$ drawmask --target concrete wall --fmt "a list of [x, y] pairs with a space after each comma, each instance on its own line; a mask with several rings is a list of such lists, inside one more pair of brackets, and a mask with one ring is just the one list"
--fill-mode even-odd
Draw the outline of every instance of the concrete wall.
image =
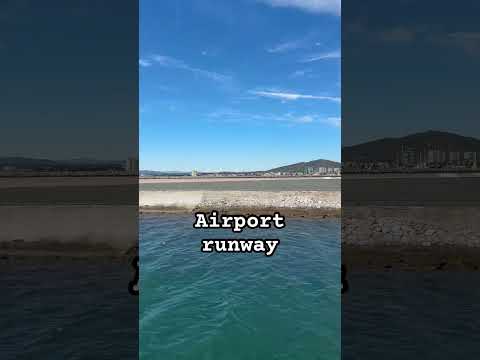
[[19, 247], [26, 247], [30, 244], [37, 243], [36, 248], [42, 249], [42, 243], [50, 248], [53, 243], [60, 245], [70, 245], [77, 250], [86, 247], [111, 248], [116, 251], [125, 251], [136, 244], [138, 239], [138, 210], [136, 206], [58, 206], [49, 205], [45, 206], [0, 206], [0, 243], [5, 248], [13, 244]]

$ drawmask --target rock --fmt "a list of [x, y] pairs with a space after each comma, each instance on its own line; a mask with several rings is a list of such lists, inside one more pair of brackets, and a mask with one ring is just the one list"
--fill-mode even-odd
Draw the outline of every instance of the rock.
[[433, 229], [428, 229], [425, 233], [426, 236], [433, 236], [431, 235], [435, 234], [435, 230]]

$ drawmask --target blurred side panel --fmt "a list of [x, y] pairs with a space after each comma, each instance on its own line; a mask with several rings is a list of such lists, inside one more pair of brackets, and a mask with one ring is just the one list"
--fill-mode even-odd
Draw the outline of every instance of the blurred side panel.
[[480, 48], [480, 28], [476, 19], [480, 13], [480, 4], [473, 1], [461, 1], [454, 4], [446, 1], [342, 1], [342, 262], [345, 266], [349, 290], [342, 297], [342, 359], [434, 359], [472, 358], [478, 355], [478, 336], [474, 329], [480, 325], [477, 315], [480, 295], [473, 285], [479, 281], [480, 255], [480, 229], [478, 224], [480, 139], [478, 91]]
[[0, 305], [3, 310], [0, 349], [0, 359], [133, 359], [138, 357], [138, 297], [129, 294], [129, 283], [134, 277], [135, 270], [132, 265], [138, 248], [138, 5], [136, 1], [87, 0], [59, 1], [3, 1], [0, 7], [0, 51], [2, 62], [0, 157], [0, 277], [3, 290]]

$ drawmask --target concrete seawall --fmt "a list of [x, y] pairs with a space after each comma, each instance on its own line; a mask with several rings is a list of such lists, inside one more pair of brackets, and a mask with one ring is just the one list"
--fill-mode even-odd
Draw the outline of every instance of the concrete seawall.
[[38, 255], [56, 253], [68, 253], [72, 255], [88, 254], [92, 256], [123, 254], [136, 245], [138, 240], [138, 223], [131, 219], [138, 219], [138, 208], [134, 206], [75, 206], [50, 205], [46, 206], [0, 206], [0, 252], [9, 254], [20, 253]]

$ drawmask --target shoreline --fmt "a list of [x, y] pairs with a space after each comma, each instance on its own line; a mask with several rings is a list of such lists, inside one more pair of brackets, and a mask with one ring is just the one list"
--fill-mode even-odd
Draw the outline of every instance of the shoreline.
[[134, 256], [137, 255], [137, 249], [133, 247], [124, 251], [109, 247], [108, 244], [84, 245], [75, 244], [72, 246], [69, 244], [43, 242], [39, 241], [34, 243], [15, 244], [14, 242], [4, 242], [0, 243], [0, 265], [8, 265], [13, 261], [17, 262], [22, 261], [39, 263], [43, 263], [47, 265], [55, 264], [63, 261], [67, 261], [95, 263], [130, 263]]
[[333, 208], [295, 208], [249, 207], [233, 207], [223, 208], [201, 207], [197, 207], [192, 209], [175, 207], [168, 207], [155, 206], [151, 207], [140, 207], [139, 211], [140, 215], [146, 214], [150, 215], [179, 214], [184, 215], [193, 214], [197, 212], [204, 212], [208, 213], [214, 210], [226, 215], [256, 215], [273, 214], [274, 212], [278, 212], [285, 217], [294, 218], [324, 219], [329, 218], [341, 219], [341, 209]]
[[341, 176], [294, 176], [262, 177], [260, 176], [256, 177], [252, 176], [238, 177], [220, 177], [213, 176], [209, 177], [207, 176], [185, 177], [175, 177], [139, 177], [139, 184], [150, 184], [173, 183], [205, 183], [228, 182], [262, 181], [272, 181], [287, 180], [291, 181], [300, 180], [330, 180], [334, 179], [341, 180]]
[[454, 245], [438, 245], [434, 246], [410, 245], [406, 246], [394, 245], [379, 245], [363, 246], [342, 244], [342, 264], [347, 265], [347, 272], [364, 271], [372, 271], [376, 272], [389, 271], [418, 271], [422, 272], [439, 271], [480, 271], [480, 248]]
[[335, 209], [340, 211], [341, 205], [341, 195], [339, 191], [283, 191], [279, 192], [265, 191], [213, 191], [209, 190], [195, 191], [158, 191], [147, 190], [139, 192], [139, 206], [142, 211], [153, 210], [162, 210], [167, 211], [170, 209], [177, 211], [182, 209], [186, 212], [191, 212], [197, 209], [225, 210], [238, 209], [263, 212], [269, 209], [275, 209], [278, 211], [289, 211], [300, 210], [305, 212], [314, 211], [329, 211]]

